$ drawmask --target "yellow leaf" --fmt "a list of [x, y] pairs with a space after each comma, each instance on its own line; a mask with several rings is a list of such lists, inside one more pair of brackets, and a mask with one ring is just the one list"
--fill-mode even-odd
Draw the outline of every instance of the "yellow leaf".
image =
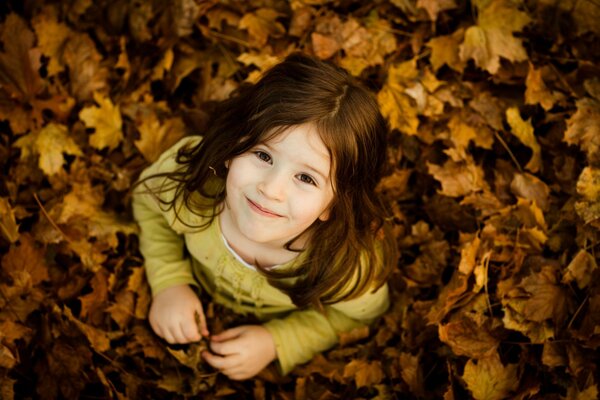
[[539, 171], [542, 165], [541, 148], [537, 141], [534, 134], [534, 130], [529, 119], [526, 121], [521, 118], [518, 108], [514, 107], [506, 109], [506, 115], [507, 121], [511, 128], [512, 133], [525, 145], [533, 151], [531, 158], [525, 168], [535, 173]]
[[[87, 337], [92, 347], [98, 352], [102, 353], [110, 349], [110, 338], [108, 333], [83, 322], [76, 318], [69, 307], [65, 306], [63, 312], [66, 317], [77, 326], [82, 333]], [[54, 312], [60, 313], [60, 310], [57, 305], [54, 305], [55, 309]]]
[[39, 167], [47, 175], [53, 175], [60, 171], [65, 161], [63, 153], [74, 155], [82, 155], [82, 152], [75, 142], [68, 134], [67, 128], [63, 125], [51, 123], [35, 133], [31, 133], [18, 139], [14, 144], [14, 146], [22, 149], [21, 158], [25, 158], [31, 155], [39, 155]]
[[600, 101], [585, 97], [576, 101], [577, 111], [567, 122], [567, 130], [565, 131], [564, 140], [567, 144], [579, 145], [587, 155], [589, 161], [596, 162], [600, 161]]
[[465, 152], [468, 146], [471, 141], [479, 147], [487, 149], [491, 149], [494, 141], [494, 138], [490, 131], [482, 129], [477, 129], [463, 121], [466, 119], [460, 114], [454, 114], [451, 118], [448, 124], [448, 127], [450, 131], [450, 137], [455, 147], [460, 151]]
[[19, 237], [18, 226], [12, 209], [10, 203], [8, 199], [0, 196], [0, 231], [5, 238], [11, 243], [13, 243], [17, 241]]
[[71, 31], [68, 26], [62, 23], [58, 22], [56, 15], [52, 12], [53, 8], [44, 8], [42, 13], [35, 16], [32, 21], [32, 24], [37, 36], [37, 42], [43, 54], [48, 57], [48, 67], [47, 65], [48, 76], [53, 76], [63, 71], [65, 66], [62, 61], [62, 53], [64, 44], [70, 35]]
[[255, 46], [258, 47], [264, 46], [270, 36], [277, 38], [282, 36], [285, 32], [285, 28], [280, 22], [275, 21], [281, 15], [273, 9], [269, 8], [260, 8], [254, 12], [245, 14], [239, 22], [239, 28], [247, 30]]
[[536, 70], [530, 62], [529, 67], [529, 71], [526, 80], [525, 103], [528, 104], [540, 104], [544, 110], [548, 111], [560, 100], [564, 99], [564, 95], [559, 92], [552, 91], [547, 88], [542, 77], [542, 70], [540, 69]]
[[581, 195], [585, 199], [589, 201], [600, 201], [600, 169], [587, 166], [582, 171], [578, 179], [576, 187], [577, 193]]
[[577, 385], [573, 385], [567, 389], [567, 397], [560, 397], [565, 400], [598, 400], [598, 389], [596, 384], [592, 384], [582, 391], [580, 391]]
[[509, 397], [510, 393], [517, 389], [519, 385], [519, 378], [517, 372], [517, 365], [511, 364], [505, 367], [500, 360], [499, 355], [495, 354], [494, 355], [477, 360], [479, 361], [468, 360], [464, 369], [463, 378], [472, 394], [474, 399], [479, 400], [501, 400]]
[[459, 46], [464, 38], [464, 31], [462, 28], [449, 35], [441, 35], [433, 38], [426, 44], [431, 50], [430, 62], [435, 71], [439, 70], [444, 64], [458, 72], [463, 72], [466, 63], [460, 59], [459, 52]]
[[443, 166], [427, 163], [428, 171], [433, 177], [441, 183], [442, 189], [438, 192], [444, 195], [452, 197], [464, 196], [474, 192], [490, 189], [485, 181], [484, 172], [482, 168], [473, 163], [457, 162], [449, 160]]
[[357, 387], [371, 386], [380, 383], [384, 376], [383, 370], [380, 361], [376, 361], [370, 362], [358, 359], [356, 359], [351, 361], [344, 367], [343, 378], [354, 378], [356, 382]]
[[595, 271], [598, 267], [594, 257], [585, 250], [581, 249], [569, 264], [563, 275], [562, 282], [568, 283], [576, 280], [578, 288], [583, 289], [591, 283], [592, 277]]
[[123, 138], [122, 127], [122, 121], [119, 107], [114, 105], [109, 98], [102, 95], [96, 92], [94, 95], [94, 100], [100, 106], [92, 106], [86, 107], [80, 111], [79, 118], [85, 123], [86, 127], [95, 129], [95, 131], [90, 137], [90, 145], [97, 149], [102, 149], [107, 147], [112, 150], [117, 147]]
[[387, 85], [377, 94], [377, 99], [381, 109], [382, 114], [389, 120], [392, 129], [397, 129], [403, 133], [410, 135], [416, 135], [419, 122], [416, 109], [412, 104], [409, 97], [388, 85]]
[[525, 13], [511, 7], [509, 2], [502, 0], [494, 0], [478, 12], [477, 24], [466, 29], [464, 42], [460, 47], [460, 57], [463, 62], [473, 58], [476, 65], [495, 75], [500, 66], [500, 56], [510, 61], [523, 61], [528, 59], [527, 53], [523, 47], [520, 39], [514, 38], [513, 33], [519, 31], [531, 21], [530, 17]]
[[169, 148], [185, 135], [185, 126], [183, 122], [180, 118], [170, 118], [163, 122], [160, 121], [154, 112], [150, 112], [141, 120], [141, 124], [138, 128], [140, 135], [140, 139], [134, 142], [135, 146], [139, 149], [142, 154], [147, 161], [152, 162], [156, 161], [162, 152]]
[[473, 271], [476, 265], [476, 259], [479, 249], [481, 242], [480, 238], [476, 235], [471, 242], [465, 243], [461, 251], [461, 258], [459, 264], [458, 269], [462, 274], [466, 275], [470, 275]]

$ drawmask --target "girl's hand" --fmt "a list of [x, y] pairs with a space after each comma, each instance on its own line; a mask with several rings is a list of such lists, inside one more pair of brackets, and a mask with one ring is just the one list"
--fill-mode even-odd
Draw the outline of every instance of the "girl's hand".
[[277, 357], [275, 345], [272, 336], [268, 330], [262, 326], [258, 325], [245, 325], [227, 330], [217, 335], [211, 336], [210, 348], [216, 355], [206, 351], [202, 354], [204, 359], [214, 368], [219, 370], [231, 379], [236, 380], [241, 380], [250, 378], [256, 375]]
[[201, 340], [202, 336], [208, 337], [209, 334], [201, 303], [195, 292], [187, 284], [170, 287], [158, 293], [153, 299], [149, 313], [149, 321], [152, 328], [157, 335], [171, 344], [177, 343], [182, 344]]

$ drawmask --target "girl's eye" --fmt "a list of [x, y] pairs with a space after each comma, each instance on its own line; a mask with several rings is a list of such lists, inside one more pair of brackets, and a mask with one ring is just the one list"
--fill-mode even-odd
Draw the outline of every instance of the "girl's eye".
[[262, 161], [269, 163], [271, 162], [271, 157], [268, 153], [261, 151], [256, 151], [254, 152], [256, 156], [256, 157]]
[[310, 175], [304, 174], [300, 174], [299, 176], [299, 180], [304, 183], [310, 184], [316, 186], [316, 182], [315, 181]]

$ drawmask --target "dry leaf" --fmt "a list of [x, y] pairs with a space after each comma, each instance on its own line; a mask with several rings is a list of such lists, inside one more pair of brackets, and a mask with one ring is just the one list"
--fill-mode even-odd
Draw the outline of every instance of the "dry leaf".
[[541, 169], [542, 165], [541, 148], [535, 136], [533, 127], [532, 126], [530, 120], [525, 121], [521, 117], [518, 109], [513, 107], [506, 110], [506, 115], [507, 121], [511, 128], [511, 132], [525, 145], [533, 151], [531, 158], [525, 167], [532, 172], [537, 172]]
[[107, 147], [111, 150], [117, 147], [123, 138], [121, 114], [118, 107], [113, 104], [110, 99], [96, 92], [94, 95], [94, 99], [98, 106], [90, 106], [83, 109], [79, 112], [79, 118], [85, 123], [86, 127], [95, 129], [95, 132], [89, 137], [90, 145], [97, 149], [101, 150]]
[[463, 378], [474, 399], [479, 400], [499, 400], [508, 398], [511, 393], [516, 390], [519, 384], [519, 378], [516, 364], [503, 365], [498, 355], [494, 354], [488, 357], [480, 359], [476, 361], [468, 360], [464, 370]]

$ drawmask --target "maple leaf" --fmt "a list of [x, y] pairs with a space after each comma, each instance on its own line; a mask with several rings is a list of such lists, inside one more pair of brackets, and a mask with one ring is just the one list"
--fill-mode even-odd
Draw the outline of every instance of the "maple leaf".
[[171, 118], [164, 121], [160, 121], [155, 112], [149, 112], [141, 120], [138, 129], [140, 133], [140, 139], [134, 142], [135, 146], [139, 149], [142, 154], [147, 161], [152, 162], [156, 161], [162, 153], [173, 145], [185, 135], [185, 126], [183, 122], [180, 118]]
[[467, 360], [462, 377], [475, 400], [501, 400], [507, 398], [511, 392], [515, 391], [519, 384], [519, 379], [517, 365], [513, 364], [503, 365], [496, 352], [492, 355], [475, 361]]
[[572, 117], [567, 120], [567, 128], [564, 135], [564, 141], [569, 144], [578, 145], [587, 155], [589, 161], [596, 162], [600, 160], [600, 101], [589, 98], [583, 98], [576, 101], [577, 111]]
[[5, 238], [11, 243], [13, 243], [17, 241], [19, 237], [19, 233], [18, 231], [19, 227], [16, 221], [15, 216], [8, 199], [0, 196], [0, 231]]
[[40, 67], [39, 60], [39, 53], [33, 52], [33, 46], [35, 38], [33, 34], [21, 17], [14, 13], [10, 13], [6, 18], [4, 22], [0, 27], [0, 40], [3, 44], [3, 52], [0, 53], [0, 83], [2, 87], [8, 89], [12, 95], [25, 103], [35, 97], [42, 87], [42, 83], [36, 68]]
[[416, 108], [412, 105], [410, 97], [404, 91], [406, 87], [412, 86], [417, 78], [419, 73], [416, 68], [416, 60], [412, 59], [389, 68], [386, 83], [380, 92], [378, 93], [377, 98], [382, 113], [390, 122], [391, 127], [399, 130], [404, 133], [411, 135], [416, 135], [419, 122]]
[[520, 39], [514, 38], [513, 33], [519, 31], [531, 22], [531, 18], [525, 13], [511, 6], [510, 2], [502, 0], [492, 0], [484, 7], [478, 9], [477, 25], [469, 27], [465, 32], [464, 42], [460, 47], [460, 57], [464, 62], [472, 58], [478, 67], [482, 68], [495, 75], [500, 66], [500, 56], [510, 61], [523, 61], [529, 59]]
[[442, 187], [439, 193], [447, 196], [454, 197], [464, 196], [476, 191], [489, 190], [488, 184], [486, 183], [484, 173], [481, 167], [469, 162], [456, 162], [448, 159], [443, 166], [427, 163], [428, 171], [435, 179], [441, 183]]
[[343, 373], [343, 378], [354, 378], [357, 387], [371, 386], [379, 383], [383, 380], [384, 376], [383, 370], [380, 362], [378, 361], [369, 362], [364, 360], [353, 360], [345, 366]]
[[461, 114], [454, 114], [448, 123], [448, 127], [450, 132], [450, 137], [456, 149], [462, 154], [461, 159], [465, 159], [465, 152], [470, 142], [472, 142], [479, 147], [487, 149], [491, 149], [494, 142], [493, 134], [489, 131], [481, 129], [477, 129], [465, 122], [465, 116]]
[[575, 203], [575, 209], [578, 215], [587, 223], [595, 224], [593, 226], [598, 226], [598, 220], [600, 220], [600, 169], [589, 167], [585, 167], [582, 171], [579, 177], [576, 185], [577, 193], [583, 197], [583, 200]]
[[123, 138], [121, 113], [118, 106], [113, 105], [109, 98], [95, 92], [94, 99], [98, 106], [90, 106], [81, 110], [78, 117], [85, 123], [86, 127], [95, 129], [95, 132], [89, 137], [90, 144], [95, 148], [100, 150], [107, 147], [111, 150], [117, 147]]
[[542, 166], [541, 148], [535, 137], [533, 128], [529, 119], [526, 121], [521, 118], [518, 108], [513, 107], [506, 109], [506, 115], [507, 121], [511, 128], [511, 132], [525, 145], [529, 147], [533, 152], [531, 158], [525, 167], [526, 168], [533, 172], [538, 172]]
[[72, 33], [71, 29], [65, 24], [58, 22], [55, 9], [50, 7], [47, 7], [42, 10], [42, 13], [35, 16], [32, 20], [32, 25], [36, 34], [38, 45], [44, 55], [48, 57], [47, 71], [49, 76], [53, 76], [65, 70], [65, 66], [62, 62], [62, 51], [66, 41]]
[[425, 45], [431, 49], [430, 61], [432, 66], [435, 71], [439, 70], [444, 64], [456, 71], [461, 72], [464, 70], [465, 62], [461, 60], [459, 53], [459, 46], [464, 37], [464, 29], [461, 28], [449, 35], [442, 35], [431, 38]]
[[28, 234], [21, 234], [19, 244], [11, 247], [9, 251], [4, 256], [1, 263], [3, 271], [7, 273], [13, 280], [13, 285], [25, 288], [30, 288], [40, 283], [49, 279], [48, 270], [45, 260], [43, 250], [36, 247], [34, 239]]
[[255, 12], [246, 13], [239, 22], [239, 28], [248, 30], [253, 46], [258, 47], [264, 46], [266, 44], [269, 37], [279, 38], [285, 33], [285, 27], [279, 22], [275, 20], [281, 16], [280, 13], [270, 8], [261, 8], [254, 11]]
[[53, 175], [61, 171], [65, 161], [63, 153], [79, 156], [81, 156], [82, 152], [76, 143], [69, 135], [67, 127], [60, 124], [50, 123], [40, 130], [29, 134], [18, 139], [14, 144], [14, 146], [21, 149], [21, 159], [25, 159], [30, 156], [35, 154], [39, 155], [39, 160], [38, 164], [41, 170], [47, 175]]

